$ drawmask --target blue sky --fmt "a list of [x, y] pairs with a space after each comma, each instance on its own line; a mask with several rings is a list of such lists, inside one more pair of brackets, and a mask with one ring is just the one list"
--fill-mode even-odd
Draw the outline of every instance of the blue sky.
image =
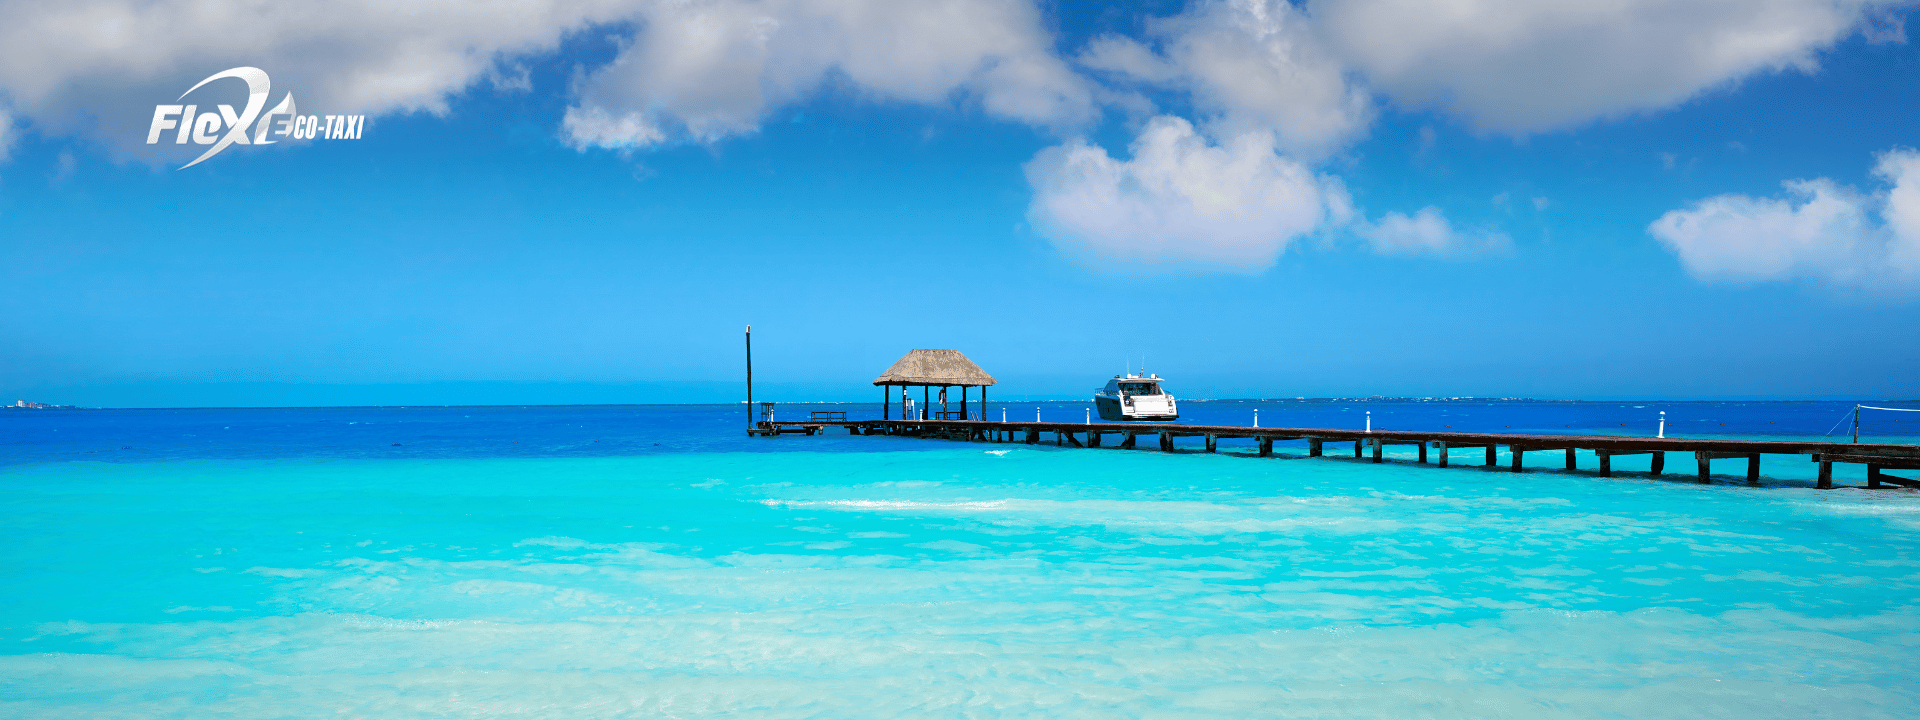
[[[1187, 397], [1452, 396], [1920, 398], [1920, 56], [1904, 35], [1910, 4], [1797, 0], [1447, 3], [1445, 12], [1411, 0], [1091, 4], [982, 0], [912, 3], [818, 0], [393, 5], [371, 2], [233, 12], [182, 2], [85, 1], [0, 7], [0, 338], [0, 397], [95, 406], [490, 404], [738, 400], [742, 326], [753, 323], [760, 396], [788, 400], [873, 400], [870, 380], [910, 347], [960, 348], [1001, 380], [996, 397], [1080, 397], [1140, 355]], [[366, 114], [363, 138], [236, 146], [183, 170], [206, 146], [144, 143], [156, 104], [246, 105], [244, 83], [225, 78], [180, 99], [201, 78], [246, 65], [271, 75], [270, 104], [291, 91], [302, 114]]]

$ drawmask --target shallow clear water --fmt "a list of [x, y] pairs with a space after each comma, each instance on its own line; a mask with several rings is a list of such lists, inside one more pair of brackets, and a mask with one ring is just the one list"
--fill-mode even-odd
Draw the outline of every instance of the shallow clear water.
[[[1766, 487], [1739, 486], [1737, 461], [1714, 486], [1669, 479], [1307, 459], [1078, 449], [835, 435], [745, 440], [738, 408], [439, 408], [0, 413], [6, 430], [4, 568], [11, 590], [0, 597], [0, 715], [11, 717], [1123, 717], [1900, 718], [1920, 714], [1920, 687], [1907, 670], [1920, 654], [1920, 499], [1908, 491], [1809, 490], [1805, 457], [1768, 456]], [[1361, 408], [1398, 421], [1552, 425], [1586, 433], [1649, 408], [1540, 403]], [[1842, 406], [1702, 404], [1680, 415], [1718, 417], [1731, 436], [1818, 436]], [[1330, 419], [1350, 409], [1291, 408]]]

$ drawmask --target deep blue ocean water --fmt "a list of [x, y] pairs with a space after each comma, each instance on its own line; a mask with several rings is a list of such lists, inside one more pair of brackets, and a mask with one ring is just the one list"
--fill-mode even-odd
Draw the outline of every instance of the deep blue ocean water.
[[[1681, 457], [1666, 478], [1562, 472], [1557, 453], [1523, 475], [1462, 463], [1445, 470], [1410, 463], [1412, 448], [1392, 448], [1393, 464], [1305, 458], [1303, 445], [1257, 459], [1250, 441], [1223, 441], [1223, 455], [827, 435], [747, 439], [744, 406], [645, 406], [0, 411], [6, 593], [0, 595], [0, 717], [502, 717], [995, 718], [999, 717], [1896, 718], [1920, 716], [1920, 686], [1907, 671], [1920, 657], [1920, 497], [1907, 490], [1814, 490], [1805, 456], [1767, 456], [1762, 488], [1743, 486], [1744, 463], [1724, 460], [1716, 485], [1695, 485]], [[1651, 435], [1663, 410], [1669, 436], [1806, 439], [1847, 436], [1848, 403], [1234, 402], [1182, 403], [1188, 422], [1302, 426], [1401, 428]], [[1920, 422], [1869, 411], [1862, 441], [1920, 442]], [[993, 404], [988, 416], [1077, 420], [1085, 403]], [[780, 406], [779, 413], [841, 408], [857, 419], [877, 407]]]

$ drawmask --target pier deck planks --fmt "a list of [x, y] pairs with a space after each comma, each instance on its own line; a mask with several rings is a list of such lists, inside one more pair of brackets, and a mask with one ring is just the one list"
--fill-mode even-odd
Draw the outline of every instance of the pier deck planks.
[[[1831, 465], [1836, 462], [1866, 464], [1870, 470], [1870, 488], [1882, 483], [1906, 485], [1915, 481], [1880, 475], [1879, 469], [1920, 469], [1920, 446], [1910, 445], [1573, 435], [1539, 435], [1455, 432], [1375, 431], [1337, 429], [1158, 424], [960, 420], [811, 420], [761, 421], [748, 433], [771, 437], [789, 433], [815, 434], [837, 426], [857, 435], [901, 435], [1010, 443], [1019, 436], [1028, 444], [1038, 443], [1042, 433], [1054, 433], [1056, 444], [1099, 448], [1102, 435], [1122, 435], [1121, 448], [1134, 448], [1136, 435], [1156, 435], [1161, 451], [1174, 451], [1175, 437], [1204, 437], [1206, 452], [1216, 452], [1218, 438], [1256, 439], [1260, 456], [1271, 456], [1273, 441], [1309, 440], [1309, 456], [1321, 456], [1325, 442], [1354, 442], [1356, 460], [1370, 445], [1374, 462], [1382, 462], [1383, 445], [1419, 445], [1419, 463], [1426, 463], [1429, 442], [1438, 451], [1440, 467], [1447, 467], [1450, 449], [1485, 448], [1487, 467], [1497, 465], [1497, 446], [1509, 447], [1513, 472], [1521, 472], [1525, 452], [1564, 451], [1567, 470], [1574, 470], [1576, 450], [1592, 450], [1598, 457], [1601, 476], [1611, 475], [1611, 456], [1652, 454], [1652, 474], [1661, 475], [1667, 452], [1694, 452], [1701, 482], [1710, 482], [1711, 459], [1746, 459], [1746, 483], [1758, 485], [1760, 454], [1810, 455], [1820, 465], [1817, 488], [1831, 489]], [[1075, 435], [1086, 434], [1084, 445]]]

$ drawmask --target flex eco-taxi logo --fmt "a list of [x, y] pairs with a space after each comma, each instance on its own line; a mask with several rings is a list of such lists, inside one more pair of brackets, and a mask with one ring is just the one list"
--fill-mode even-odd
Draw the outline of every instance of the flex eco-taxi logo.
[[232, 104], [218, 104], [203, 112], [200, 104], [156, 104], [146, 141], [149, 145], [161, 143], [163, 134], [171, 130], [174, 144], [212, 145], [203, 154], [179, 169], [185, 169], [208, 159], [232, 145], [262, 145], [277, 142], [276, 138], [346, 140], [361, 139], [364, 128], [365, 115], [300, 115], [290, 90], [272, 110], [264, 110], [272, 87], [267, 73], [257, 68], [239, 67], [214, 74], [194, 85], [179, 97], [181, 101], [215, 80], [238, 79], [246, 84], [248, 93], [244, 108], [236, 113]]

